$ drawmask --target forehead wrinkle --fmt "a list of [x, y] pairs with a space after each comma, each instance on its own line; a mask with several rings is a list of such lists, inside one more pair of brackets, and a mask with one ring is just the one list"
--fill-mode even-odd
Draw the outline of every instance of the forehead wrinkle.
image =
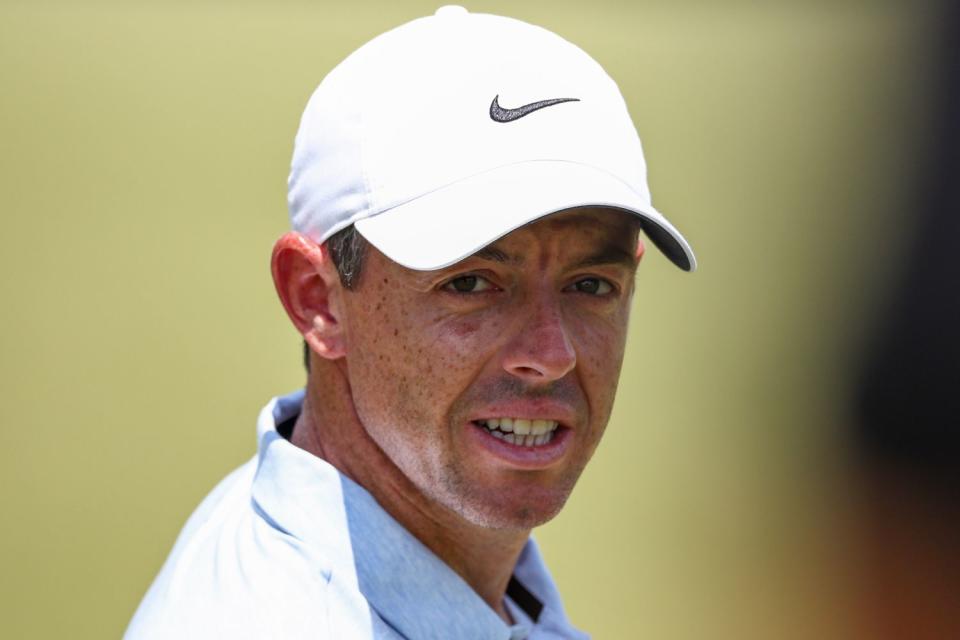
[[[594, 252], [577, 261], [572, 268], [584, 268], [593, 266], [620, 265], [631, 269], [636, 267], [638, 262], [635, 253], [624, 248], [617, 243], [611, 242]], [[525, 263], [525, 257], [521, 254], [509, 254], [491, 244], [475, 253], [470, 257], [506, 264], [521, 266]]]
[[[621, 247], [617, 241], [623, 238], [623, 229], [611, 229], [611, 225], [606, 221], [598, 220], [596, 214], [588, 211], [572, 211], [555, 214], [533, 222], [529, 225], [548, 225], [555, 228], [572, 228], [582, 233], [588, 228], [595, 231], [599, 231], [608, 236], [606, 245], [576, 263], [573, 268], [607, 265], [620, 265], [632, 269], [636, 268], [638, 261], [634, 252]], [[485, 246], [468, 257], [517, 266], [524, 266], [527, 257], [522, 253], [508, 253], [498, 245], [503, 238]], [[631, 228], [625, 235], [635, 237], [639, 230], [639, 225], [632, 218], [629, 220]]]

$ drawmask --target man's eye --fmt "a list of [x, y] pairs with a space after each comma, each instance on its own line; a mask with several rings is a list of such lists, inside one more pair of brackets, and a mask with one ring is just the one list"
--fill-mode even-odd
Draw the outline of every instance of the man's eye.
[[493, 289], [493, 284], [487, 279], [477, 275], [462, 275], [451, 280], [444, 285], [444, 289], [461, 293], [477, 293]]
[[607, 281], [600, 278], [594, 278], [584, 278], [574, 283], [571, 287], [573, 291], [595, 295], [604, 295], [610, 293], [613, 289], [612, 285]]

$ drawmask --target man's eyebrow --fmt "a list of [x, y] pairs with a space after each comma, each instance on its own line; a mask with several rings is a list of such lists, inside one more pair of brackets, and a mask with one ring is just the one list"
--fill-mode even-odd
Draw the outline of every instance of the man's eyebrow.
[[518, 255], [509, 255], [494, 246], [487, 246], [474, 253], [472, 257], [503, 263], [523, 264], [523, 257]]
[[636, 268], [638, 261], [633, 253], [615, 245], [609, 245], [596, 252], [585, 257], [574, 265], [574, 268], [582, 268], [595, 266], [612, 265], [620, 265], [630, 269]]

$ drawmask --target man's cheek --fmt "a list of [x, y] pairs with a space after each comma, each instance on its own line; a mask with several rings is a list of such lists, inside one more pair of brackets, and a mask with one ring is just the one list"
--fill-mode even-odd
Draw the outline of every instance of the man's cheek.
[[486, 351], [490, 345], [495, 343], [502, 330], [501, 323], [494, 319], [485, 318], [481, 316], [473, 316], [449, 319], [438, 324], [432, 332], [434, 342], [442, 347], [446, 353], [473, 354], [474, 358]]
[[[626, 332], [624, 328], [611, 323], [593, 324], [586, 323], [579, 326], [575, 334], [575, 346], [580, 364], [589, 364], [590, 368], [594, 370], [608, 368], [615, 362], [619, 362], [622, 358], [625, 345]], [[615, 370], [619, 370], [618, 365]]]

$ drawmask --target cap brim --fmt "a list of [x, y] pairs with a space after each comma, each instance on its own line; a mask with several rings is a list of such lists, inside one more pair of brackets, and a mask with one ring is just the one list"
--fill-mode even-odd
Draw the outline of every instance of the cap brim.
[[359, 232], [390, 259], [408, 268], [418, 270], [435, 270], [454, 264], [521, 226], [544, 216], [577, 207], [611, 207], [637, 215], [647, 236], [672, 262], [685, 271], [696, 270], [696, 259], [686, 239], [657, 211], [624, 182], [604, 171], [591, 166], [565, 161], [529, 161], [497, 168], [456, 182], [355, 223]]

